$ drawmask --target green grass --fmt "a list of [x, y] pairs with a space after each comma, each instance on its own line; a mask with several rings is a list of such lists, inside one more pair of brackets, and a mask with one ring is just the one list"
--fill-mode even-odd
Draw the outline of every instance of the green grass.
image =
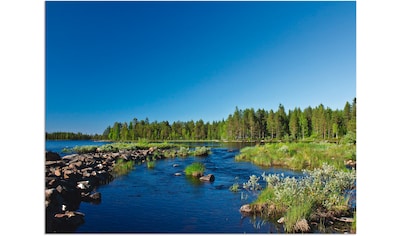
[[185, 168], [184, 173], [185, 171], [186, 175], [190, 175], [194, 176], [203, 175], [205, 168], [204, 164], [203, 164], [199, 162], [194, 162]]
[[240, 190], [239, 185], [238, 183], [235, 183], [231, 186], [230, 186], [229, 190], [233, 192], [238, 192]]
[[285, 231], [290, 232], [288, 233], [299, 231], [303, 231], [297, 223], [301, 220], [304, 219], [309, 219], [309, 217], [312, 212], [313, 203], [310, 201], [307, 201], [303, 202], [297, 202], [297, 204], [290, 206], [287, 211], [285, 215], [284, 214]]
[[99, 147], [99, 151], [106, 152], [117, 152], [121, 150], [128, 150], [126, 151], [133, 150], [146, 150], [150, 148], [167, 149], [171, 149], [180, 147], [181, 145], [177, 144], [165, 143], [167, 142], [159, 143], [150, 143], [142, 141], [138, 142], [119, 142], [107, 144], [103, 145]]
[[356, 212], [354, 212], [353, 220], [354, 218], [354, 220], [351, 225], [351, 233], [356, 233]]
[[177, 154], [176, 150], [172, 149], [168, 149], [170, 150], [165, 150], [163, 153], [164, 157], [167, 158], [175, 158]]
[[196, 147], [194, 151], [193, 150], [192, 155], [197, 156], [208, 156], [210, 153], [210, 148], [203, 146], [199, 147]]
[[345, 161], [350, 160], [356, 160], [356, 146], [349, 144], [314, 143], [273, 143], [271, 144], [266, 144], [261, 146], [247, 147], [241, 149], [239, 154], [234, 158], [238, 161], [249, 161], [257, 165], [267, 167], [276, 166], [280, 166], [296, 170], [320, 168], [324, 162], [342, 170], [346, 169], [345, 165]]
[[269, 216], [272, 215], [276, 217], [284, 217], [285, 229], [288, 232], [296, 232], [306, 230], [307, 227], [303, 220], [310, 221], [312, 213], [317, 218], [316, 211], [331, 214], [335, 216], [345, 215], [349, 214], [349, 208], [348, 199], [344, 193], [355, 186], [356, 174], [354, 170], [350, 171], [346, 171], [340, 170], [330, 165], [324, 163], [321, 168], [317, 168], [313, 170], [304, 171], [304, 177], [298, 179], [275, 174], [266, 176], [267, 175], [261, 175], [267, 183], [267, 187], [260, 193], [257, 199], [252, 203], [253, 209], [260, 209]]
[[147, 168], [151, 169], [155, 168], [155, 162], [157, 161], [147, 161]]
[[76, 146], [73, 148], [73, 152], [74, 150], [75, 152], [80, 154], [87, 153], [91, 153], [96, 152], [96, 151], [98, 147], [99, 146], [91, 145], [87, 145], [83, 146]]
[[134, 161], [127, 161], [121, 158], [119, 160], [118, 158], [112, 170], [112, 172], [114, 176], [119, 176], [124, 175], [130, 172], [134, 167]]
[[189, 156], [190, 152], [189, 147], [181, 146], [179, 150], [177, 152], [177, 156], [181, 157], [185, 157]]

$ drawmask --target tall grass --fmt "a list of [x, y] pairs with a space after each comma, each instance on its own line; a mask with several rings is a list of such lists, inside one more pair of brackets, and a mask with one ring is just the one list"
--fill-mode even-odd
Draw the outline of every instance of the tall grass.
[[91, 153], [96, 152], [96, 151], [98, 147], [99, 146], [91, 145], [87, 145], [83, 146], [76, 146], [73, 148], [73, 152], [74, 150], [75, 152], [80, 154], [87, 153]]
[[238, 161], [249, 161], [257, 165], [268, 167], [275, 166], [281, 166], [296, 170], [320, 168], [324, 162], [339, 169], [345, 170], [345, 161], [350, 160], [356, 160], [356, 146], [348, 144], [314, 143], [273, 143], [271, 144], [259, 145], [252, 147], [248, 147], [241, 149], [239, 154], [234, 158]]
[[185, 171], [186, 175], [198, 176], [202, 176], [205, 170], [205, 165], [199, 162], [194, 162], [185, 168], [184, 173]]
[[119, 176], [124, 175], [130, 172], [134, 167], [134, 161], [130, 160], [131, 161], [127, 161], [121, 158], [119, 160], [118, 158], [112, 170], [113, 175], [115, 176]]
[[177, 156], [182, 157], [187, 157], [189, 154], [189, 147], [181, 146], [179, 150], [177, 152]]
[[196, 147], [194, 151], [193, 150], [192, 155], [197, 156], [206, 156], [210, 154], [210, 151], [211, 149], [207, 147], [203, 146], [199, 147]]
[[321, 168], [317, 168], [310, 171], [304, 171], [304, 177], [298, 179], [291, 177], [285, 177], [281, 174], [265, 175], [261, 175], [267, 183], [267, 188], [263, 190], [256, 201], [252, 204], [255, 209], [263, 209], [268, 216], [279, 214], [284, 217], [285, 228], [286, 232], [306, 231], [307, 227], [305, 222], [311, 220], [311, 215], [317, 216], [316, 210], [337, 216], [343, 214], [349, 214], [349, 209], [348, 198], [344, 196], [346, 191], [354, 187], [356, 176], [355, 171], [343, 171], [338, 169], [333, 166], [324, 163]]

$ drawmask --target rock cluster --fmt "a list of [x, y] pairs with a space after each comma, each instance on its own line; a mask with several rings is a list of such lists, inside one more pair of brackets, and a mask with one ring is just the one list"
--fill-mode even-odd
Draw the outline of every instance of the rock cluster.
[[[84, 154], [74, 154], [66, 156], [62, 158], [57, 153], [51, 152], [46, 152], [45, 173], [45, 196], [46, 218], [46, 232], [71, 232], [84, 222], [84, 214], [76, 211], [82, 201], [97, 203], [101, 202], [101, 194], [95, 191], [97, 186], [108, 183], [113, 179], [112, 170], [118, 158], [119, 159], [130, 160], [144, 162], [148, 156], [154, 157], [154, 152], [157, 148], [151, 148], [146, 150], [121, 151], [114, 153], [105, 153], [99, 152]], [[159, 159], [163, 157], [162, 155], [156, 155]]]

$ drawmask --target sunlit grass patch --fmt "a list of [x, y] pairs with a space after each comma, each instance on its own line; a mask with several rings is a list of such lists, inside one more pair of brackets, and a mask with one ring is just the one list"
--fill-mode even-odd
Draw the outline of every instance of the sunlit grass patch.
[[323, 143], [273, 143], [271, 144], [259, 145], [252, 147], [246, 147], [240, 150], [240, 154], [236, 155], [235, 160], [240, 161], [249, 161], [257, 165], [266, 167], [275, 166], [280, 166], [296, 170], [320, 168], [324, 162], [337, 168], [337, 169], [346, 170], [345, 161], [350, 160], [356, 161], [356, 145]]
[[285, 230], [288, 232], [303, 232], [309, 229], [307, 223], [313, 217], [318, 217], [318, 214], [337, 216], [348, 214], [350, 209], [348, 197], [344, 194], [355, 186], [356, 174], [354, 170], [350, 171], [346, 171], [340, 170], [333, 166], [323, 163], [321, 168], [317, 168], [313, 170], [305, 170], [303, 178], [286, 177], [282, 174], [262, 175], [263, 179], [267, 182], [267, 188], [260, 193], [257, 200], [252, 203], [253, 209], [262, 209], [269, 217], [273, 211], [273, 215], [280, 214], [280, 217], [284, 217]]
[[199, 162], [194, 162], [185, 168], [184, 173], [185, 171], [186, 175], [197, 176], [202, 176], [205, 170], [205, 165]]
[[91, 153], [96, 152], [96, 151], [98, 147], [99, 146], [91, 145], [87, 145], [83, 146], [76, 146], [73, 148], [73, 152], [74, 150], [75, 152], [80, 154], [87, 153]]
[[130, 172], [134, 167], [134, 161], [130, 160], [131, 161], [127, 161], [121, 158], [119, 160], [118, 158], [112, 170], [113, 175], [115, 176], [119, 176], [124, 175]]

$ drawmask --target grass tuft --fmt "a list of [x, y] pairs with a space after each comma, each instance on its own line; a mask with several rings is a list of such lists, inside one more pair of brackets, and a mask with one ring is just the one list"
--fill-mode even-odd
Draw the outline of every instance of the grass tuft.
[[185, 171], [186, 175], [198, 176], [202, 176], [205, 170], [205, 165], [199, 162], [195, 162], [185, 168], [184, 173]]

